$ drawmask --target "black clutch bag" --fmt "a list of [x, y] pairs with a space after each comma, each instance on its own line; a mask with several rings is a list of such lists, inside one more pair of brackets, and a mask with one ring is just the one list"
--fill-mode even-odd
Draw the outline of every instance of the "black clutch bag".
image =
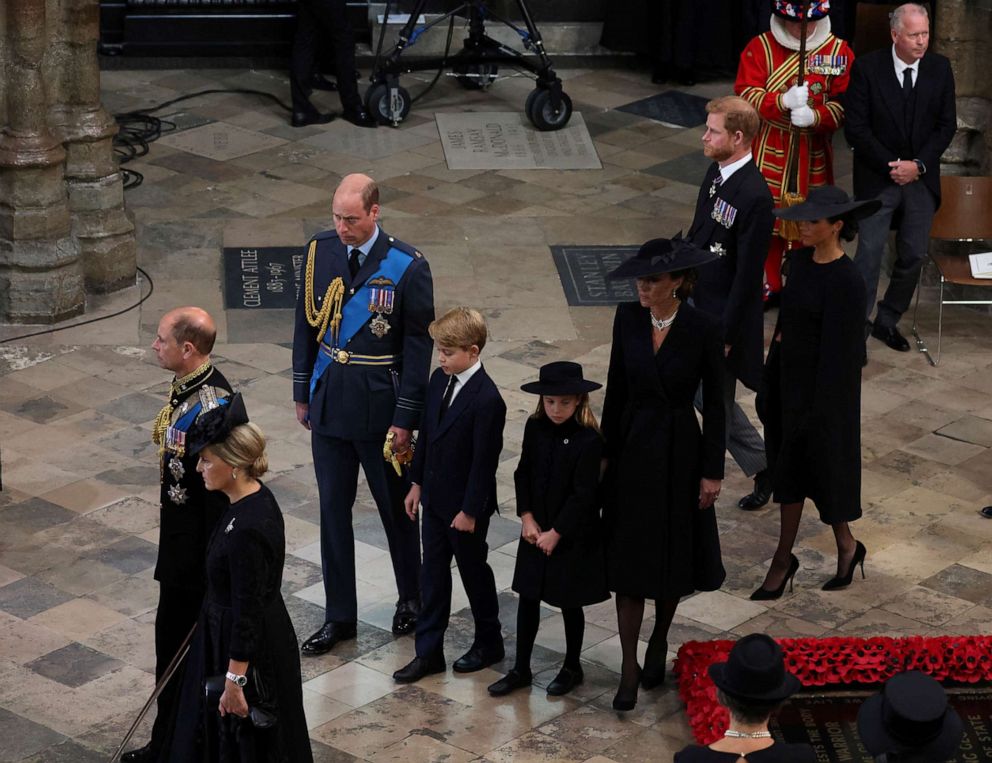
[[[225, 689], [226, 675], [217, 675], [206, 678], [204, 683], [206, 707], [209, 712], [219, 713], [219, 701]], [[273, 711], [262, 706], [265, 703], [249, 702], [249, 710], [248, 717], [255, 728], [266, 729], [276, 725], [277, 717]], [[260, 682], [257, 677], [257, 673], [253, 672], [253, 682], [256, 688], [260, 688]]]

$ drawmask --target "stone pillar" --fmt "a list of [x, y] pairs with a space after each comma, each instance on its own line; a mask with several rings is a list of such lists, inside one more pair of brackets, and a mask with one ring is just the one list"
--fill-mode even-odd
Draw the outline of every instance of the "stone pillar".
[[955, 78], [957, 105], [958, 131], [942, 159], [942, 171], [949, 174], [972, 175], [986, 175], [992, 173], [992, 131], [988, 130], [992, 116], [992, 80], [988, 75], [988, 65], [992, 58], [992, 3], [987, 0], [939, 0], [935, 25], [937, 50], [950, 59]]
[[71, 235], [69, 205], [63, 176], [64, 150], [59, 139], [48, 130], [46, 94], [42, 69], [47, 40], [45, 0], [6, 0], [0, 6], [0, 62], [4, 93], [0, 123], [0, 319], [16, 322], [50, 323], [78, 314], [84, 310], [84, 288], [77, 244]]
[[99, 28], [99, 0], [48, 0], [50, 41], [46, 65], [46, 80], [49, 84], [50, 124], [63, 143], [66, 153], [65, 175], [74, 236], [78, 243], [86, 288], [89, 293], [107, 292], [133, 285], [136, 272], [136, 251], [133, 224], [125, 213], [122, 180], [113, 152], [112, 141], [118, 130], [115, 120], [103, 109], [100, 100], [100, 75], [97, 51]]

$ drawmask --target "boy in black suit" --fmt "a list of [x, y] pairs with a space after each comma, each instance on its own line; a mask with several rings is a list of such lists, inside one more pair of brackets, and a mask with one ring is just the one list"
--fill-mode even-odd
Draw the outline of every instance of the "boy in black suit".
[[422, 607], [416, 630], [416, 658], [392, 675], [397, 682], [412, 683], [427, 675], [444, 671], [443, 639], [450, 613], [452, 582], [450, 564], [454, 556], [470, 603], [476, 630], [472, 648], [452, 664], [455, 672], [476, 672], [504, 658], [494, 574], [487, 562], [488, 546], [485, 540], [490, 517], [497, 507], [495, 475], [502, 446], [506, 406], [479, 357], [488, 335], [484, 317], [475, 310], [458, 306], [431, 324], [428, 331], [438, 346], [439, 369], [431, 376], [419, 443], [411, 468], [412, 485], [404, 504], [409, 518], [415, 522], [419, 504], [424, 508], [422, 528], [423, 560], [421, 575]]

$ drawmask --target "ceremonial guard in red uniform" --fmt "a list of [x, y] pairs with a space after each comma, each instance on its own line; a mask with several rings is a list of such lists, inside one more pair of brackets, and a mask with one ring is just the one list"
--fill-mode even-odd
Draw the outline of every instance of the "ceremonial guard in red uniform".
[[[753, 105], [762, 117], [762, 124], [753, 144], [754, 158], [779, 208], [787, 190], [785, 178], [795, 146], [798, 150], [796, 191], [805, 199], [810, 187], [833, 184], [832, 135], [843, 123], [844, 109], [837, 99], [848, 88], [850, 67], [855, 56], [848, 44], [831, 33], [828, 0], [774, 0], [770, 30], [752, 39], [742, 53], [734, 91]], [[789, 242], [781, 236], [781, 221], [777, 221], [765, 266], [765, 296], [778, 293], [782, 288], [781, 263]], [[803, 8], [807, 14], [804, 82], [797, 82]], [[793, 142], [794, 130], [798, 139]]]

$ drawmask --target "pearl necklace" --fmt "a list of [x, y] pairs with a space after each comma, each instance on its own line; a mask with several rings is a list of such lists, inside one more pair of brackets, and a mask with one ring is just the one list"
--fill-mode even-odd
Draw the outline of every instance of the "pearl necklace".
[[771, 732], [769, 731], [743, 732], [732, 729], [728, 729], [724, 734], [724, 738], [735, 738], [752, 739], [771, 738], [772, 736]]
[[671, 316], [665, 319], [659, 319], [655, 318], [654, 314], [650, 313], [651, 320], [653, 328], [660, 331], [668, 328], [673, 324], [678, 312], [678, 306]]

